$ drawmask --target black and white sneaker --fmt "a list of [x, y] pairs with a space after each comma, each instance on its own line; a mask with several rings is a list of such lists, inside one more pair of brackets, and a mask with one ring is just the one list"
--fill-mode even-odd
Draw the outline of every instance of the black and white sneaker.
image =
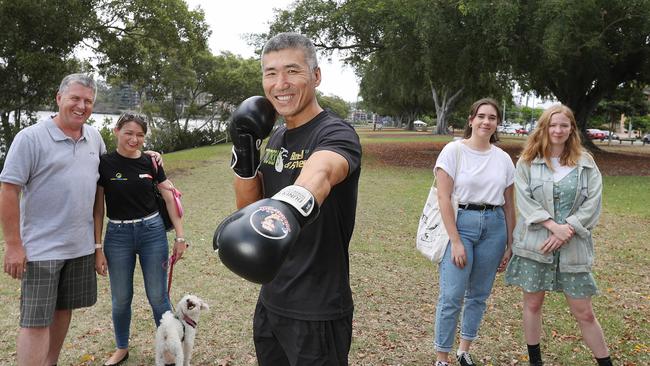
[[449, 366], [449, 363], [442, 361], [436, 361], [434, 365], [435, 366]]
[[457, 360], [461, 366], [476, 366], [471, 356], [468, 352], [461, 352], [456, 356]]

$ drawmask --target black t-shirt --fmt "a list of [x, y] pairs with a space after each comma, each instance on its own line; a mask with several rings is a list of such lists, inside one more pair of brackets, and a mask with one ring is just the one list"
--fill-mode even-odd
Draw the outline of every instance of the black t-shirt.
[[339, 118], [324, 111], [307, 123], [297, 128], [289, 130], [283, 125], [270, 138], [265, 150], [260, 169], [263, 175], [264, 196], [269, 198], [283, 188], [294, 183], [300, 173], [305, 161], [316, 151], [323, 150], [337, 152], [349, 162], [349, 172], [345, 180], [334, 186], [320, 208], [320, 214], [314, 222], [303, 228], [297, 241], [292, 247], [276, 278], [261, 288], [260, 300], [268, 310], [290, 318], [306, 320], [334, 320], [350, 315], [354, 309], [349, 281], [349, 243], [354, 229], [361, 154], [361, 148], [358, 136], [351, 126]]
[[101, 156], [99, 168], [100, 177], [98, 183], [104, 190], [108, 218], [116, 220], [127, 220], [145, 217], [159, 211], [154, 194], [154, 182], [162, 182], [167, 179], [162, 167], [158, 166], [157, 173], [155, 173], [151, 158], [144, 153], [138, 158], [129, 158], [121, 156], [116, 151]]

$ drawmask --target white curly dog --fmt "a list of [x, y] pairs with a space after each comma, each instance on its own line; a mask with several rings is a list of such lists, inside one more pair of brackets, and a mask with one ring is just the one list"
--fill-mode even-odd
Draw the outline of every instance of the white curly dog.
[[163, 314], [161, 321], [156, 333], [155, 342], [155, 361], [156, 366], [172, 365], [179, 365], [189, 366], [190, 362], [196, 334], [196, 328], [201, 311], [209, 310], [209, 305], [197, 296], [188, 294], [183, 297], [177, 305], [175, 313], [168, 311]]

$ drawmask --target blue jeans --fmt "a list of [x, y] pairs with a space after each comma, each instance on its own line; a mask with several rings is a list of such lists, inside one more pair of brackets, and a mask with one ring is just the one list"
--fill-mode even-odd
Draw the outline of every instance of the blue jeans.
[[167, 272], [165, 263], [168, 259], [168, 244], [163, 222], [160, 216], [139, 223], [123, 224], [108, 223], [105, 238], [104, 252], [108, 263], [112, 300], [112, 316], [117, 347], [121, 349], [127, 348], [129, 339], [131, 318], [131, 304], [133, 296], [133, 278], [137, 254], [141, 266], [147, 298], [152, 308], [155, 323], [157, 327], [164, 312], [171, 309], [166, 287], [167, 283]]
[[486, 301], [490, 294], [492, 289], [498, 266], [504, 254], [507, 240], [507, 230], [504, 213], [500, 207], [494, 210], [479, 211], [459, 209], [457, 219], [457, 227], [466, 252], [467, 262], [463, 270], [454, 265], [451, 259], [451, 245], [448, 245], [439, 267], [439, 280], [440, 288], [438, 302], [436, 308], [435, 335], [435, 347], [438, 352], [451, 352], [459, 316], [462, 308], [461, 331], [460, 335], [462, 339], [472, 341], [478, 337], [478, 331], [486, 306]]

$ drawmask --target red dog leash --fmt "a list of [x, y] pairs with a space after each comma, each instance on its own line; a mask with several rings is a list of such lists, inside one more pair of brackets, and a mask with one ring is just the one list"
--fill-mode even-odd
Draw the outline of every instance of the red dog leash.
[[[169, 299], [171, 305], [171, 290], [173, 274], [173, 270], [174, 266], [177, 261], [177, 258], [175, 254], [172, 254], [166, 264], [169, 269], [168, 282], [168, 286], [167, 290]], [[172, 303], [172, 307], [173, 309], [173, 305]]]

